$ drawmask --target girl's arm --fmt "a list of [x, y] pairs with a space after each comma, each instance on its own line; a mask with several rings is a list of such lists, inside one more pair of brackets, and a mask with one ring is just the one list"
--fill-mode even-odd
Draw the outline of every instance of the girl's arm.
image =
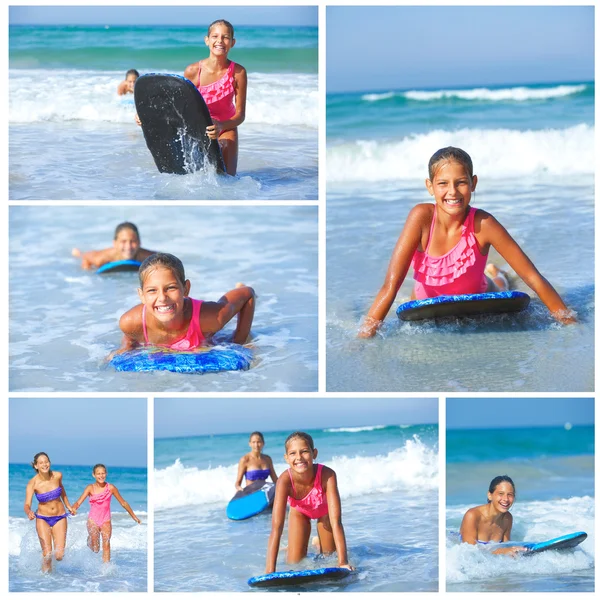
[[469, 509], [465, 514], [461, 523], [460, 532], [462, 542], [473, 545], [477, 545], [477, 538], [478, 516], [477, 509]]
[[242, 483], [243, 479], [246, 469], [246, 461], [244, 455], [240, 460], [238, 466], [238, 471], [235, 483], [235, 488], [240, 491], [243, 490]]
[[135, 514], [128, 503], [123, 499], [118, 490], [114, 485], [108, 484], [111, 488], [113, 495], [121, 505], [129, 514], [132, 518], [135, 521], [140, 525], [141, 521]]
[[249, 335], [255, 310], [255, 292], [251, 287], [240, 284], [239, 286], [223, 295], [218, 302], [204, 302], [201, 311], [201, 329], [204, 334], [211, 334], [220, 331], [234, 316], [238, 315], [237, 324], [231, 341], [238, 344], [245, 344]]
[[481, 231], [484, 235], [484, 239], [494, 247], [519, 276], [539, 297], [556, 320], [566, 324], [575, 323], [576, 319], [572, 311], [570, 311], [552, 285], [541, 275], [532, 262], [506, 230], [493, 216], [486, 213], [481, 222]]
[[102, 250], [90, 251], [83, 253], [75, 247], [72, 251], [72, 255], [77, 258], [81, 258], [81, 267], [84, 269], [89, 269], [92, 267], [99, 267], [106, 263], [111, 261], [114, 250], [113, 248], [109, 248]]
[[135, 349], [141, 345], [140, 339], [143, 339], [142, 316], [142, 305], [138, 305], [128, 311], [120, 317], [119, 326], [123, 334], [123, 336], [119, 352]]
[[35, 513], [31, 509], [31, 505], [33, 498], [35, 482], [35, 477], [28, 482], [26, 489], [26, 496], [24, 506], [24, 510], [29, 520], [35, 519]]
[[359, 329], [358, 336], [362, 338], [373, 337], [387, 315], [406, 276], [410, 266], [413, 255], [419, 244], [424, 221], [431, 212], [429, 205], [417, 205], [411, 210], [395, 247], [389, 264], [384, 283], [376, 297], [363, 323]]
[[61, 488], [61, 499], [66, 509], [72, 514], [76, 514], [76, 510], [72, 507], [68, 499], [67, 494], [62, 481], [62, 473], [56, 473], [57, 475], [58, 483]]
[[287, 500], [290, 490], [290, 482], [289, 475], [286, 471], [277, 482], [272, 514], [272, 527], [268, 542], [265, 574], [275, 572], [278, 553], [285, 520]]
[[267, 461], [269, 465], [270, 472], [270, 476], [273, 482], [276, 483], [278, 479], [278, 477], [275, 471], [274, 466], [272, 460], [269, 456], [266, 456]]
[[329, 509], [329, 519], [331, 524], [334, 541], [338, 559], [338, 566], [353, 569], [348, 563], [346, 540], [342, 520], [341, 504], [337, 482], [336, 475], [334, 471], [326, 467], [322, 469], [329, 471], [325, 475], [325, 480], [327, 501]]
[[88, 496], [91, 494], [92, 486], [88, 485], [85, 489], [81, 496], [79, 498], [72, 506], [75, 511], [82, 505], [86, 498]]

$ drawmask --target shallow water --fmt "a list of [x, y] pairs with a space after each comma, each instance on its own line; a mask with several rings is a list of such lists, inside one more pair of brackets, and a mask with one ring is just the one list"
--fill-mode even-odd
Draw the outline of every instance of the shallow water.
[[[135, 207], [11, 207], [10, 212], [10, 390], [15, 391], [233, 391], [316, 391], [318, 374], [317, 318], [317, 207]], [[140, 230], [143, 247], [174, 253], [182, 259], [191, 283], [191, 297], [215, 300], [240, 281], [253, 286], [258, 296], [252, 332], [255, 360], [249, 371], [191, 375], [164, 372], [144, 373], [117, 373], [103, 363], [106, 356], [120, 345], [119, 316], [139, 302], [136, 290], [138, 286], [136, 273], [120, 273], [102, 276], [81, 270], [78, 261], [70, 256], [73, 246], [85, 250], [109, 247], [115, 225], [126, 220], [134, 221]], [[216, 341], [225, 341], [233, 327], [231, 323]]]

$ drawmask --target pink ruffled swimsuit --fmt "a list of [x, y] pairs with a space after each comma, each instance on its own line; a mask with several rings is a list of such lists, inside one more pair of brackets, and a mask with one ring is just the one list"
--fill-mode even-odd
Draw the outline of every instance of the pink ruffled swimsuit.
[[151, 344], [148, 339], [146, 323], [146, 304], [142, 308], [142, 320], [144, 340], [147, 345], [164, 346], [174, 350], [192, 350], [202, 345], [206, 338], [203, 334], [200, 327], [200, 312], [203, 301], [190, 298], [192, 305], [192, 315], [188, 329], [184, 337], [170, 344], [161, 345], [159, 344]]
[[[288, 503], [290, 507], [294, 508], [304, 515], [311, 519], [318, 519], [328, 514], [328, 509], [327, 498], [322, 487], [322, 465], [318, 464], [313, 488], [310, 491], [304, 498], [298, 500], [288, 495]], [[296, 494], [292, 476], [291, 469], [288, 469], [291, 484], [294, 495]]]
[[411, 264], [414, 270], [415, 285], [414, 290], [416, 299], [423, 299], [435, 296], [482, 293], [487, 290], [487, 279], [484, 272], [488, 256], [482, 254], [478, 246], [474, 231], [474, 218], [477, 208], [471, 207], [463, 225], [461, 237], [456, 246], [443, 256], [433, 257], [427, 253], [433, 237], [437, 208], [435, 206], [428, 240], [425, 252], [415, 251]]
[[211, 118], [218, 121], [226, 121], [234, 117], [236, 112], [234, 102], [235, 92], [234, 77], [235, 63], [231, 61], [228, 69], [224, 76], [215, 82], [207, 85], [200, 85], [200, 78], [202, 62], [200, 60], [198, 70], [198, 78], [196, 86], [203, 98], [209, 111]]
[[90, 509], [88, 518], [94, 522], [99, 527], [111, 520], [110, 504], [112, 496], [112, 491], [108, 483], [106, 483], [104, 490], [97, 494], [90, 494], [89, 499]]

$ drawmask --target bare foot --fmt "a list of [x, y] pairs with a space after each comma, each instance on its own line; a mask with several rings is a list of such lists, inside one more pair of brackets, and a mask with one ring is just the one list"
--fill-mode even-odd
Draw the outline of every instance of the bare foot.
[[498, 291], [505, 291], [509, 289], [509, 285], [508, 280], [505, 273], [499, 269], [492, 263], [488, 263], [485, 268], [485, 274], [492, 280], [496, 287]]
[[72, 252], [72, 256], [76, 257], [77, 258], [81, 257], [81, 251], [77, 248], [73, 248]]
[[319, 555], [321, 552], [321, 546], [320, 541], [318, 536], [314, 536], [312, 539], [311, 544], [316, 550]]

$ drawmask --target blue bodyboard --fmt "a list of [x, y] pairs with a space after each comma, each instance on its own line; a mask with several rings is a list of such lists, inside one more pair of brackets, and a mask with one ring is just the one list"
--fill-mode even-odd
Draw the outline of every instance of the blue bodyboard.
[[400, 320], [411, 321], [444, 317], [454, 317], [517, 312], [524, 310], [530, 304], [530, 298], [526, 293], [518, 291], [505, 291], [501, 292], [490, 292], [478, 294], [469, 294], [449, 296], [440, 296], [407, 302], [400, 305], [396, 312]]
[[517, 544], [528, 549], [527, 554], [537, 553], [549, 550], [557, 550], [570, 549], [575, 547], [584, 541], [587, 537], [587, 533], [583, 532], [576, 532], [543, 542], [537, 543], [523, 543]]
[[142, 372], [157, 371], [168, 371], [182, 373], [204, 373], [226, 371], [245, 370], [249, 369], [252, 359], [252, 351], [241, 346], [221, 348], [205, 348], [192, 352], [186, 352], [166, 350], [151, 350], [143, 349], [130, 351], [114, 355], [109, 364], [118, 371]]
[[164, 173], [185, 174], [195, 172], [203, 168], [206, 162], [211, 163], [220, 174], [226, 172], [218, 141], [209, 139], [205, 131], [213, 122], [203, 98], [193, 83], [184, 77], [168, 74], [150, 73], [140, 77], [135, 81], [134, 96], [137, 113], [141, 121], [144, 138], [159, 171]]
[[308, 570], [276, 572], [254, 577], [248, 580], [248, 585], [252, 587], [284, 587], [303, 584], [318, 581], [323, 582], [342, 579], [354, 572], [346, 568], [332, 567], [330, 568], [325, 568]]
[[98, 274], [102, 274], [118, 272], [123, 272], [127, 271], [132, 272], [138, 272], [141, 262], [133, 260], [124, 260], [111, 262], [106, 263], [98, 268], [96, 272]]
[[275, 493], [275, 484], [262, 481], [254, 481], [236, 494], [230, 501], [227, 506], [226, 513], [228, 518], [232, 520], [244, 520], [261, 513], [271, 506], [273, 502]]

